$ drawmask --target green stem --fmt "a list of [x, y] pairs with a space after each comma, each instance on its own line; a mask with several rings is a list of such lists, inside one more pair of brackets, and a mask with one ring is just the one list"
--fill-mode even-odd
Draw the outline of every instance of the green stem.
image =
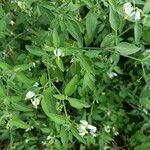
[[[49, 84], [53, 86], [59, 95], [60, 94], [62, 93], [59, 91], [59, 90], [52, 81], [50, 77], [50, 73], [48, 67], [47, 68], [48, 77], [49, 81]], [[64, 101], [63, 99], [63, 106], [66, 117], [67, 119], [68, 117], [68, 116], [66, 108]]]

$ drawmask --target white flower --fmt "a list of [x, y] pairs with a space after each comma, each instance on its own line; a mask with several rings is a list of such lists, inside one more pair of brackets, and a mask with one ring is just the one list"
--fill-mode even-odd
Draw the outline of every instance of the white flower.
[[104, 127], [104, 130], [108, 133], [110, 133], [111, 127], [108, 125]]
[[33, 86], [34, 87], [38, 87], [39, 85], [38, 81], [37, 83], [36, 81]]
[[51, 138], [50, 134], [48, 137], [47, 135], [47, 140], [50, 140]]
[[82, 124], [80, 124], [77, 129], [78, 129], [79, 133], [79, 135], [83, 136], [89, 132], [86, 130], [86, 126]]
[[33, 106], [37, 109], [37, 108], [40, 103], [40, 99], [36, 98], [32, 99], [31, 98], [31, 102]]
[[30, 99], [34, 97], [35, 95], [35, 93], [31, 91], [28, 91], [26, 95], [26, 98], [24, 99]]
[[150, 49], [149, 49], [144, 52], [149, 53], [150, 53]]
[[31, 127], [26, 129], [25, 132], [31, 131], [34, 127], [32, 125]]
[[123, 5], [124, 9], [125, 12], [127, 16], [126, 17], [130, 16], [128, 17], [134, 17], [135, 21], [139, 21], [141, 18], [141, 14], [139, 9], [138, 8], [134, 8], [130, 2], [128, 2]]
[[108, 110], [107, 115], [110, 116], [111, 112], [109, 111]]
[[96, 137], [96, 134], [95, 134], [97, 130], [97, 128], [95, 126], [89, 125], [86, 127], [90, 130], [90, 134], [94, 137]]
[[123, 5], [123, 6], [126, 14], [131, 17], [132, 16], [134, 15], [134, 11], [133, 13], [134, 8], [133, 8], [131, 3], [129, 2], [128, 2]]
[[108, 75], [110, 79], [112, 79], [117, 76], [117, 73], [113, 72], [107, 72], [107, 76]]
[[46, 141], [42, 141], [42, 145], [46, 145], [48, 143]]
[[138, 8], [135, 13], [135, 21], [139, 21], [141, 18], [141, 14]]
[[119, 135], [119, 132], [115, 131], [117, 132], [114, 132], [115, 137], [116, 136]]
[[87, 128], [95, 133], [97, 130], [97, 128], [96, 127], [92, 125], [88, 125]]
[[32, 64], [35, 69], [36, 65], [34, 61]]
[[147, 116], [148, 112], [144, 107], [143, 110], [143, 114], [144, 112]]
[[88, 124], [89, 123], [85, 120], [80, 120], [80, 123], [83, 125], [87, 126]]
[[112, 127], [112, 130], [115, 136], [119, 135], [119, 132], [116, 131], [115, 127]]
[[[97, 135], [95, 134], [97, 130], [97, 128], [95, 126], [88, 124], [89, 123], [85, 120], [80, 120], [80, 123], [77, 129], [78, 129], [79, 133], [79, 135], [84, 136], [84, 135], [89, 133], [90, 131], [90, 134], [94, 137]], [[88, 131], [89, 131], [89, 132], [88, 133]]]
[[56, 49], [53, 51], [55, 56], [59, 57], [63, 55], [62, 54], [61, 49]]
[[21, 1], [18, 1], [17, 3], [20, 8], [22, 8], [22, 5]]
[[29, 139], [25, 139], [25, 143], [28, 143], [29, 141]]
[[10, 23], [12, 26], [16, 23], [12, 20], [11, 19]]

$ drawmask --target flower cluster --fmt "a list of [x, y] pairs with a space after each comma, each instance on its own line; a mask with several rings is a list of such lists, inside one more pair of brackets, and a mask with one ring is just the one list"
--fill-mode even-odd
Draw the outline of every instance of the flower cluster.
[[37, 108], [40, 103], [40, 99], [36, 97], [36, 94], [32, 91], [28, 91], [26, 95], [25, 99], [30, 99], [32, 104], [34, 107], [34, 108], [38, 109]]
[[110, 133], [111, 131], [115, 134], [113, 135], [117, 135], [116, 136], [120, 134], [116, 131], [115, 127], [112, 127], [108, 125], [106, 126], [104, 126], [104, 128], [105, 132]]
[[136, 8], [134, 8], [130, 2], [128, 2], [123, 5], [123, 6], [125, 13], [127, 16], [124, 18], [133, 17], [135, 21], [139, 21], [141, 18], [141, 16], [140, 9]]
[[112, 79], [117, 76], [117, 73], [113, 72], [107, 72], [107, 76], [108, 75], [110, 79]]
[[94, 137], [97, 135], [95, 134], [97, 130], [97, 128], [95, 126], [88, 124], [89, 123], [85, 120], [80, 120], [80, 123], [77, 129], [78, 129], [79, 133], [79, 135], [84, 136], [84, 135], [89, 133]]

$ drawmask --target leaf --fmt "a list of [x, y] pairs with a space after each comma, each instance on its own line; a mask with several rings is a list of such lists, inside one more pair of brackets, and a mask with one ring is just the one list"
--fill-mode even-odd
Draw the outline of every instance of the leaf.
[[5, 30], [6, 28], [6, 17], [2, 17], [4, 18], [0, 19], [0, 32]]
[[53, 114], [54, 113], [49, 113], [48, 117], [53, 121], [58, 124], [65, 124], [67, 120], [65, 116], [61, 115]]
[[43, 110], [48, 117], [53, 121], [58, 124], [62, 124], [66, 123], [66, 119], [67, 121], [66, 117], [62, 116], [63, 115], [58, 115], [54, 113], [51, 113], [50, 107], [48, 106], [47, 102], [43, 99], [42, 98], [41, 105]]
[[116, 35], [112, 33], [108, 33], [110, 34], [106, 35], [101, 43], [101, 47], [106, 47], [109, 46], [107, 47], [114, 46], [115, 42]]
[[12, 119], [11, 117], [11, 123], [12, 125], [18, 127], [16, 128], [20, 128], [25, 129], [30, 128], [30, 125], [29, 125], [25, 122], [20, 119], [16, 116], [13, 115]]
[[116, 1], [117, 0], [108, 0], [111, 5], [111, 7], [112, 7], [115, 12], [117, 7]]
[[62, 94], [57, 94], [53, 95], [56, 99], [61, 100], [65, 100], [66, 98], [66, 96]]
[[147, 143], [143, 144], [134, 148], [134, 150], [150, 150], [150, 143]]
[[120, 19], [118, 13], [113, 10], [111, 6], [109, 8], [110, 12], [109, 13], [109, 21], [112, 29], [113, 29], [116, 33], [119, 28], [120, 24]]
[[93, 75], [87, 73], [84, 75], [83, 82], [83, 88], [87, 86], [93, 91], [94, 91], [95, 87], [95, 79]]
[[43, 100], [45, 103], [47, 109], [49, 113], [55, 113], [56, 111], [55, 101], [52, 95], [53, 89], [54, 88], [49, 87], [51, 88], [47, 88], [43, 93], [43, 97], [44, 96]]
[[72, 135], [78, 139], [76, 140], [78, 140], [83, 143], [85, 144], [86, 143], [84, 139], [80, 136], [78, 131], [77, 128], [76, 128], [72, 126], [70, 129], [72, 134], [74, 134]]
[[90, 58], [84, 55], [80, 55], [82, 54], [78, 55], [78, 57], [77, 58], [79, 59], [81, 66], [88, 72], [86, 73], [90, 73], [94, 75], [95, 75], [95, 71], [91, 60]]
[[143, 13], [149, 13], [150, 11], [150, 0], [147, 0], [145, 3], [144, 7], [143, 8]]
[[48, 108], [47, 107], [46, 103], [42, 98], [41, 105], [43, 110], [48, 117], [53, 121], [58, 124], [62, 124], [66, 123], [66, 118], [64, 116], [55, 114], [54, 113], [50, 113]]
[[12, 101], [11, 103], [12, 107], [16, 110], [26, 112], [31, 111], [33, 110], [29, 107], [25, 105], [20, 102], [14, 102]]
[[53, 44], [54, 47], [57, 48], [60, 46], [60, 41], [57, 30], [55, 29], [54, 29], [52, 34]]
[[93, 13], [89, 12], [86, 17], [86, 26], [87, 34], [89, 39], [92, 40], [97, 26], [97, 15]]
[[27, 87], [29, 87], [33, 85], [34, 81], [30, 79], [24, 74], [22, 72], [18, 72], [16, 75], [17, 80], [22, 83]]
[[123, 42], [121, 43], [120, 43], [115, 47], [116, 51], [117, 51], [121, 54], [119, 55], [126, 56], [127, 56], [135, 53], [139, 51], [141, 49], [133, 44], [127, 43], [128, 42]]
[[75, 75], [69, 82], [66, 86], [64, 91], [65, 95], [70, 96], [75, 92], [77, 86], [78, 80], [78, 75]]
[[0, 86], [0, 97], [4, 97], [5, 95], [6, 94], [4, 89], [5, 89], [3, 85], [1, 83]]
[[61, 127], [60, 136], [61, 141], [64, 146], [67, 146], [69, 139], [69, 134], [68, 129], [67, 131], [65, 127]]
[[7, 70], [11, 68], [11, 66], [4, 62], [1, 62], [0, 60], [0, 68], [4, 70]]
[[19, 72], [27, 70], [31, 67], [33, 67], [33, 63], [28, 64], [17, 65], [12, 69], [16, 72]]
[[77, 41], [79, 46], [82, 47], [83, 45], [83, 41], [79, 26], [75, 21], [71, 20], [67, 20], [66, 23], [68, 32], [73, 36], [73, 39], [74, 37]]
[[149, 44], [150, 40], [150, 35], [149, 37], [150, 33], [150, 29], [144, 29], [143, 32], [143, 37], [142, 37], [144, 41], [148, 42]]
[[148, 27], [150, 27], [150, 16], [145, 16], [142, 22], [143, 24], [144, 25]]
[[77, 108], [75, 109], [89, 108], [90, 106], [87, 102], [80, 100], [79, 100], [75, 98], [68, 97], [67, 99], [72, 107]]
[[44, 56], [42, 55], [46, 54], [41, 48], [37, 47], [33, 46], [35, 47], [27, 45], [26, 45], [26, 49], [32, 54], [38, 56]]
[[142, 32], [143, 32], [141, 24], [136, 22], [134, 27], [134, 31], [135, 43], [138, 44], [139, 44], [140, 40], [142, 36]]
[[58, 67], [59, 67], [62, 72], [64, 72], [64, 66], [63, 61], [59, 58], [60, 59], [56, 58], [55, 61], [56, 59], [56, 63]]

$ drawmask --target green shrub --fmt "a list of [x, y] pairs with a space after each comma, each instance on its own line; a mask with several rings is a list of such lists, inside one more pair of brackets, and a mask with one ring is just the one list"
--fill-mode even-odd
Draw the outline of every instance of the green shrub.
[[150, 1], [138, 0], [129, 1], [125, 0], [22, 0], [1, 0], [0, 7], [0, 149], [9, 150], [41, 150], [66, 150], [70, 149], [91, 150], [121, 150], [126, 149], [145, 150], [150, 148], [150, 77]]

